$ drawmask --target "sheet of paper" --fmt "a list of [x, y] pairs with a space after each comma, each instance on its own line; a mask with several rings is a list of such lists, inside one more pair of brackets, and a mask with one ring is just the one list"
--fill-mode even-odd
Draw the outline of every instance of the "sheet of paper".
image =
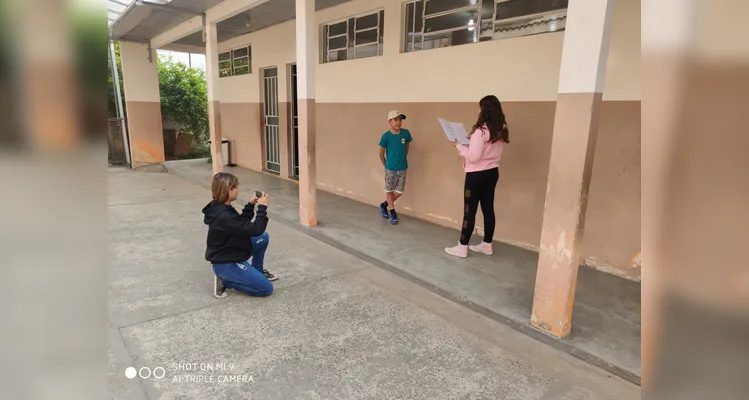
[[464, 127], [461, 123], [449, 122], [450, 130], [451, 128], [452, 133], [456, 140], [463, 145], [469, 145], [470, 141], [467, 133]]
[[441, 118], [437, 118], [444, 131], [449, 141], [453, 141], [457, 140], [453, 132], [449, 122]]

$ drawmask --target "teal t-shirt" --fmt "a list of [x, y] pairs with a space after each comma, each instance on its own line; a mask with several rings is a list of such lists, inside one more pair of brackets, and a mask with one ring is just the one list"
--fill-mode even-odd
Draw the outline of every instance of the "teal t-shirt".
[[386, 170], [395, 171], [403, 171], [408, 169], [407, 157], [406, 150], [407, 144], [411, 142], [412, 138], [410, 132], [406, 129], [401, 129], [398, 134], [394, 134], [389, 130], [382, 135], [379, 146], [386, 149], [386, 164], [385, 166]]

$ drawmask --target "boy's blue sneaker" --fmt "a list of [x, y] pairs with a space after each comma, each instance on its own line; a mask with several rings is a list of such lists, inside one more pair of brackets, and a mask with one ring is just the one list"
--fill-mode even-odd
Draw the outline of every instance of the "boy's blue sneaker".
[[394, 225], [398, 224], [398, 219], [395, 210], [392, 210], [390, 213], [390, 224]]
[[386, 202], [384, 202], [379, 205], [379, 208], [383, 219], [388, 219], [389, 217], [389, 215]]

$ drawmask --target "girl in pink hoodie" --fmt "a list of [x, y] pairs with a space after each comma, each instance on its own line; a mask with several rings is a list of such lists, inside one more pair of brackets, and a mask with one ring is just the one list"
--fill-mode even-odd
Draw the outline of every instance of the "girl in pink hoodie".
[[468, 244], [475, 226], [475, 219], [479, 203], [484, 217], [484, 239], [481, 244], [469, 247], [471, 251], [489, 255], [493, 254], [492, 244], [495, 227], [494, 200], [495, 190], [499, 176], [499, 165], [505, 143], [509, 143], [509, 132], [503, 110], [500, 102], [496, 96], [490, 95], [481, 99], [479, 103], [480, 111], [477, 122], [472, 128], [470, 136], [470, 144], [467, 146], [454, 142], [459, 153], [464, 159], [464, 169], [466, 173], [464, 192], [464, 216], [459, 245], [444, 249], [448, 254], [462, 258], [467, 258], [469, 248]]

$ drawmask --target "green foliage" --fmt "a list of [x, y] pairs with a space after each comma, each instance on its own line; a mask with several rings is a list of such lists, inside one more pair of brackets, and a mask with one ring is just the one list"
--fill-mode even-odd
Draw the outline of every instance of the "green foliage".
[[210, 149], [208, 148], [199, 148], [199, 149], [192, 151], [188, 154], [180, 157], [177, 157], [177, 159], [193, 159], [210, 158], [211, 156]]
[[[75, 64], [75, 71], [74, 76], [61, 77], [60, 79], [73, 79], [78, 98], [78, 117], [82, 124], [82, 133], [87, 137], [99, 139], [107, 130], [107, 121], [101, 117], [105, 112], [104, 96], [106, 96], [106, 90], [101, 84], [109, 73], [104, 68], [104, 60], [108, 51], [108, 38], [106, 25], [101, 23], [101, 15], [99, 10], [91, 8], [87, 3], [77, 0], [70, 3], [66, 14], [72, 49], [72, 59]], [[56, 13], [66, 9], [66, 6], [56, 7], [47, 11]]]
[[71, 8], [69, 16], [71, 24], [72, 42], [74, 46], [73, 52], [77, 70], [77, 78], [81, 85], [80, 87], [85, 91], [84, 96], [96, 96], [91, 100], [100, 104], [104, 93], [100, 83], [104, 80], [103, 58], [109, 51], [109, 44], [106, 24], [101, 24], [101, 16], [98, 10], [88, 9], [79, 2]]
[[[111, 62], [110, 57], [107, 57], [108, 61], [108, 116], [115, 119], [117, 115], [116, 107], [117, 107], [115, 96], [115, 89], [113, 85], [113, 79], [111, 71]], [[118, 71], [120, 91], [121, 91], [121, 97], [124, 104], [124, 86], [119, 42], [114, 42], [115, 50], [115, 55]], [[123, 103], [123, 110], [126, 114], [126, 111]]]
[[207, 89], [204, 71], [190, 68], [183, 63], [174, 61], [171, 56], [160, 56], [158, 62], [162, 117], [182, 126], [184, 130], [193, 134], [197, 142], [202, 144], [208, 141], [208, 118]]
[[[160, 86], [160, 97], [162, 118], [173, 122], [181, 126], [185, 131], [193, 134], [197, 143], [203, 145], [209, 140], [208, 125], [207, 90], [205, 76], [202, 70], [192, 69], [183, 63], [177, 62], [170, 56], [159, 56], [158, 63], [158, 70]], [[108, 64], [108, 87], [109, 95], [108, 108], [110, 117], [116, 117], [116, 106], [111, 69], [111, 64]], [[118, 68], [123, 101], [124, 103], [124, 86], [119, 43], [115, 43], [115, 56]]]

